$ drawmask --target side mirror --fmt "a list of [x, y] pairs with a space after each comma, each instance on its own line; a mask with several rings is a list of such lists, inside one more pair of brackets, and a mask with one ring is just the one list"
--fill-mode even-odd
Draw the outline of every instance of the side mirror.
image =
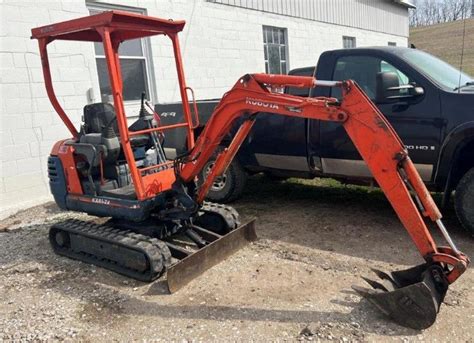
[[378, 103], [386, 103], [395, 102], [401, 99], [407, 99], [414, 98], [420, 96], [424, 94], [424, 89], [421, 87], [414, 84], [400, 85], [398, 75], [393, 72], [382, 72], [377, 74], [376, 79], [376, 97], [375, 101]]

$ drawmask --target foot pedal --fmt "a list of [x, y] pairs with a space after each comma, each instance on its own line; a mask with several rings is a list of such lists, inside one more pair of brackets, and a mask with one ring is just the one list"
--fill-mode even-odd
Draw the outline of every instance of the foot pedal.
[[448, 287], [448, 283], [444, 275], [443, 269], [438, 265], [433, 265], [429, 266], [424, 264], [406, 270], [393, 272], [389, 274], [377, 270], [373, 270], [377, 276], [383, 280], [383, 282], [379, 282], [364, 278], [374, 289], [370, 289], [357, 286], [351, 286], [358, 294], [365, 298], [400, 325], [418, 330], [426, 329], [434, 323], [441, 304], [446, 294]]

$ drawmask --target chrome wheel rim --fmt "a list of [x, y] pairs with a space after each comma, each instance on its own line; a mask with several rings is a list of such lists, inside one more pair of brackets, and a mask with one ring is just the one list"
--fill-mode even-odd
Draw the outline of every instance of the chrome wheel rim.
[[[222, 176], [218, 176], [214, 181], [211, 187], [211, 191], [219, 191], [223, 190], [226, 184], [227, 176], [225, 171]], [[214, 166], [214, 162], [210, 162], [212, 163], [208, 163], [204, 171], [204, 177], [207, 178], [210, 173], [213, 166]]]

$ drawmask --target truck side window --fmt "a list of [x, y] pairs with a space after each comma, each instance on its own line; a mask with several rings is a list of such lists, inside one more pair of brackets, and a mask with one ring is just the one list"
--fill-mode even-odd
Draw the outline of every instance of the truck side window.
[[[309, 97], [311, 88], [302, 88], [290, 87], [286, 87], [285, 92], [287, 94], [304, 97]], [[314, 74], [315, 68], [313, 67], [311, 68], [303, 68], [291, 71], [288, 75], [299, 76], [313, 76]]]
[[[387, 62], [382, 60], [380, 64], [381, 66], [381, 72], [391, 72], [395, 73], [398, 77], [400, 86], [401, 85], [407, 85], [410, 83], [410, 79], [402, 72]], [[399, 91], [401, 94], [409, 92], [408, 91], [408, 89], [403, 89]]]
[[[393, 72], [397, 74], [399, 78], [400, 85], [405, 85], [411, 82], [409, 78], [402, 72], [387, 62], [379, 58], [370, 56], [343, 56], [337, 60], [333, 76], [333, 80], [339, 81], [351, 79], [357, 82], [357, 83], [371, 99], [375, 99], [376, 85], [376, 75], [380, 72]], [[339, 88], [333, 88], [330, 96], [340, 99], [342, 96]]]

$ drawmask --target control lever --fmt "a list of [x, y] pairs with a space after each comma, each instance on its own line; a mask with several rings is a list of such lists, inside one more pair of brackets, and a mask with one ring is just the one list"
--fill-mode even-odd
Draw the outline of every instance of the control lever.
[[151, 124], [152, 119], [153, 121], [153, 113], [149, 113], [151, 112], [145, 107], [146, 99], [145, 100], [146, 94], [147, 93], [143, 92], [141, 94], [141, 105], [139, 115], [139, 117], [148, 122], [150, 122], [150, 126]]
[[[146, 124], [148, 129], [153, 129], [153, 121], [155, 114], [148, 102], [145, 100], [146, 94], [145, 92], [142, 92], [141, 97], [141, 106], [139, 116]], [[158, 164], [162, 164], [166, 162], [166, 158], [158, 136], [156, 132], [150, 132], [151, 139], [157, 155]]]

